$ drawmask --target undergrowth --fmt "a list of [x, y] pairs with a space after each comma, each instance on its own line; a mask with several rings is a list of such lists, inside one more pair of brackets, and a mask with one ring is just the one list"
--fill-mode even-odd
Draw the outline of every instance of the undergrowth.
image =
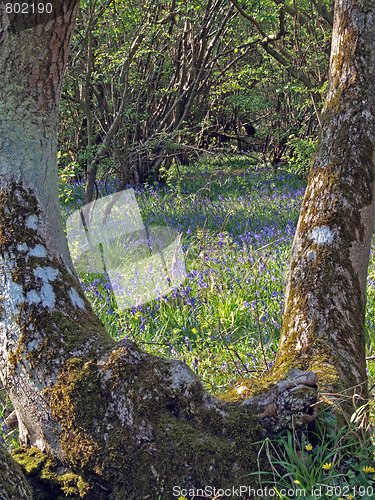
[[[153, 354], [183, 360], [197, 373], [208, 390], [213, 393], [226, 390], [238, 378], [259, 378], [272, 366], [276, 355], [281, 326], [290, 250], [306, 182], [297, 176], [280, 169], [277, 174], [248, 158], [234, 157], [202, 161], [186, 169], [181, 176], [172, 168], [165, 176], [165, 183], [140, 186], [134, 190], [144, 223], [149, 226], [159, 225], [172, 227], [181, 235], [187, 274], [185, 282], [170, 294], [145, 304], [125, 310], [118, 308], [110, 285], [105, 276], [81, 275], [82, 285], [96, 312], [115, 339], [130, 338]], [[363, 446], [364, 452], [353, 452], [353, 445], [346, 445], [348, 431], [339, 430], [325, 419], [326, 431], [320, 429], [319, 446], [310, 442], [312, 437], [287, 435], [274, 442], [264, 442], [273, 470], [273, 477], [261, 481], [285, 490], [284, 499], [296, 498], [288, 494], [300, 487], [308, 491], [324, 483], [326, 490], [318, 497], [319, 490], [310, 498], [374, 498], [365, 496], [374, 483], [371, 441]], [[375, 297], [375, 253], [373, 244], [370, 258], [366, 320], [368, 336], [368, 372], [371, 392], [374, 387], [375, 336], [374, 331]], [[82, 205], [83, 184], [63, 181], [60, 185], [60, 199], [64, 223], [69, 215]], [[4, 420], [12, 409], [3, 392], [0, 396], [1, 438], [8, 448], [17, 447], [17, 433], [6, 426]], [[115, 193], [117, 182], [98, 179], [99, 196]], [[370, 405], [370, 421], [373, 422], [372, 399]]]

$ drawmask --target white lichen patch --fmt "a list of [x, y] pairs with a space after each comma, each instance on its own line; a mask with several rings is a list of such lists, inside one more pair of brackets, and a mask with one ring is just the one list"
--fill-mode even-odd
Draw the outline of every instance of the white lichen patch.
[[28, 292], [27, 293], [26, 297], [28, 302], [32, 304], [36, 304], [40, 302], [40, 295], [35, 291], [37, 290], [32, 290]]
[[34, 275], [39, 278], [48, 283], [49, 282], [55, 280], [57, 276], [59, 273], [59, 271], [49, 266], [45, 268], [42, 268], [38, 266], [34, 271]]
[[79, 295], [77, 291], [73, 288], [71, 288], [71, 289], [68, 293], [71, 301], [73, 305], [77, 306], [82, 309], [85, 309], [85, 305], [83, 300], [82, 299]]
[[321, 245], [325, 244], [329, 244], [332, 243], [333, 239], [333, 234], [329, 227], [327, 226], [321, 226], [319, 227], [315, 227], [311, 232], [309, 236], [309, 238], [313, 240], [315, 244]]
[[51, 285], [47, 283], [42, 286], [40, 294], [41, 298], [42, 306], [45, 307], [53, 307], [55, 303], [55, 295]]
[[40, 258], [46, 257], [47, 253], [45, 247], [39, 244], [37, 244], [32, 250], [31, 248], [28, 255], [31, 256], [38, 257], [42, 257]]
[[31, 229], [36, 229], [37, 227], [37, 223], [38, 219], [36, 215], [32, 215], [28, 216], [25, 222], [26, 226]]
[[37, 340], [33, 340], [30, 342], [29, 343], [27, 347], [27, 349], [30, 353], [30, 351], [38, 349], [39, 345], [39, 342]]
[[[42, 306], [52, 308], [55, 304], [56, 297], [52, 287], [49, 282], [55, 280], [59, 273], [59, 271], [49, 266], [45, 268], [38, 267], [34, 271], [35, 277], [40, 278], [43, 282], [40, 291], [31, 290], [27, 293], [26, 297], [29, 303], [33, 304], [37, 304], [41, 303]], [[39, 254], [40, 249], [35, 252]], [[40, 244], [39, 246], [44, 249]]]
[[2, 277], [1, 282], [2, 297], [3, 299], [1, 303], [2, 308], [5, 314], [3, 314], [5, 320], [11, 320], [14, 316], [18, 315], [18, 310], [17, 306], [23, 303], [25, 300], [22, 289], [22, 286], [14, 282], [8, 277], [5, 280], [3, 275]]
[[18, 251], [22, 251], [26, 252], [28, 249], [28, 247], [26, 243], [22, 243], [17, 245], [17, 249]]
[[55, 295], [52, 287], [48, 282], [42, 285], [40, 292], [32, 290], [27, 293], [27, 299], [29, 303], [33, 304], [37, 304], [41, 303], [43, 307], [53, 307], [55, 303]]
[[0, 258], [0, 266], [3, 272], [0, 275], [1, 302], [0, 329], [0, 358], [7, 359], [10, 351], [15, 348], [19, 338], [19, 326], [17, 322], [17, 318], [19, 314], [19, 306], [25, 302], [22, 286], [11, 279], [11, 269], [5, 259]]
[[308, 261], [311, 261], [316, 259], [316, 252], [311, 250], [307, 252], [306, 257]]

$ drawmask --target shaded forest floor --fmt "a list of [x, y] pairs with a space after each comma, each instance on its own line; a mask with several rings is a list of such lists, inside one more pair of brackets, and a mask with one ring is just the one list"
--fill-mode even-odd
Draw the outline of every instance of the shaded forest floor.
[[[115, 338], [127, 337], [137, 342], [145, 349], [158, 355], [182, 359], [197, 373], [211, 393], [225, 390], [238, 377], [259, 377], [272, 365], [276, 354], [281, 324], [290, 248], [306, 183], [291, 174], [281, 171], [275, 175], [270, 169], [252, 164], [247, 160], [240, 157], [203, 162], [186, 169], [180, 177], [172, 171], [165, 185], [142, 186], [134, 191], [144, 222], [148, 227], [167, 226], [181, 234], [187, 274], [185, 282], [171, 293], [141, 306], [123, 310], [117, 307], [109, 282], [105, 279], [93, 279], [92, 275], [82, 275], [83, 286], [97, 313]], [[78, 208], [82, 198], [82, 185], [68, 186], [72, 193], [63, 200], [64, 219], [74, 210]], [[111, 194], [117, 186], [98, 182], [100, 194]]]

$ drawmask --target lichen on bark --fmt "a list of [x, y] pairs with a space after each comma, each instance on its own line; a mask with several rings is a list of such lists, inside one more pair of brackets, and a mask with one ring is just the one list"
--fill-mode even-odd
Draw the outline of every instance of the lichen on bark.
[[[322, 131], [307, 188], [293, 245], [279, 354], [273, 370], [274, 374], [282, 375], [291, 365], [318, 372], [323, 390], [338, 395], [336, 402], [346, 398], [345, 411], [352, 413], [359, 404], [364, 404], [367, 397], [367, 383], [365, 353], [366, 336], [365, 331], [366, 280], [369, 254], [375, 215], [374, 193], [375, 129], [375, 94], [373, 89], [375, 78], [375, 62], [373, 44], [374, 6], [369, 2], [354, 3], [349, 0], [337, 0], [335, 7], [335, 19], [331, 55], [329, 88], [322, 121]], [[353, 393], [359, 394], [362, 399], [353, 404]]]

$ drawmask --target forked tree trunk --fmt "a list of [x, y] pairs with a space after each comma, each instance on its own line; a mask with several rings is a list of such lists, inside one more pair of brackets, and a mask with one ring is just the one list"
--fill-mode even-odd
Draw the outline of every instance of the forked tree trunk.
[[[227, 488], [244, 482], [243, 477], [257, 469], [258, 439], [286, 428], [305, 426], [315, 418], [316, 376], [313, 372], [289, 371], [286, 379], [272, 385], [264, 392], [254, 396], [255, 389], [238, 382], [230, 395], [237, 402], [224, 402], [206, 393], [196, 375], [183, 363], [155, 357], [142, 351], [131, 341], [113, 342], [93, 312], [81, 289], [70, 259], [59, 213], [57, 188], [56, 133], [60, 88], [77, 5], [66, 0], [60, 15], [20, 31], [2, 9], [0, 40], [0, 261], [1, 308], [0, 375], [18, 414], [21, 442], [27, 447], [34, 446], [41, 450], [19, 451], [16, 455], [21, 462], [28, 459], [28, 468], [42, 469], [44, 476], [87, 498], [143, 499], [170, 498], [181, 488]], [[349, 212], [363, 240], [371, 232], [362, 218], [363, 206], [372, 202], [372, 191], [362, 203], [356, 202], [356, 191], [342, 190], [349, 195], [344, 199], [333, 181], [312, 186], [319, 192], [325, 191], [327, 200], [334, 202], [330, 194], [332, 188], [345, 215]], [[325, 265], [333, 272], [324, 251], [335, 247], [336, 239], [322, 246], [323, 239], [339, 238], [339, 230], [324, 219], [323, 229], [312, 229], [314, 258], [308, 258], [318, 282]], [[360, 318], [363, 312], [359, 273], [347, 254], [346, 245], [343, 252], [349, 267], [342, 275], [349, 280], [352, 303]], [[370, 163], [364, 153], [355, 164], [362, 191], [367, 192], [367, 178], [361, 173], [370, 171]], [[345, 338], [363, 351], [362, 331], [359, 324]], [[319, 337], [312, 328], [305, 346], [320, 357]], [[299, 363], [296, 344], [290, 364], [281, 353], [282, 368], [290, 368]], [[356, 356], [351, 360], [355, 369], [361, 372], [362, 357]], [[330, 146], [322, 140], [320, 156], [327, 155]], [[46, 452], [56, 460], [56, 468], [40, 452]], [[58, 465], [62, 462], [76, 473], [71, 475]], [[298, 262], [292, 266], [292, 276], [300, 271]], [[292, 328], [290, 307], [285, 321]], [[282, 344], [282, 353], [290, 346], [286, 338]], [[306, 365], [319, 369], [312, 359]], [[335, 338], [341, 356], [341, 342]], [[325, 126], [330, 130], [329, 113]], [[334, 294], [336, 285], [329, 282]], [[344, 70], [346, 62], [336, 68]], [[5, 499], [15, 498], [8, 492]]]

